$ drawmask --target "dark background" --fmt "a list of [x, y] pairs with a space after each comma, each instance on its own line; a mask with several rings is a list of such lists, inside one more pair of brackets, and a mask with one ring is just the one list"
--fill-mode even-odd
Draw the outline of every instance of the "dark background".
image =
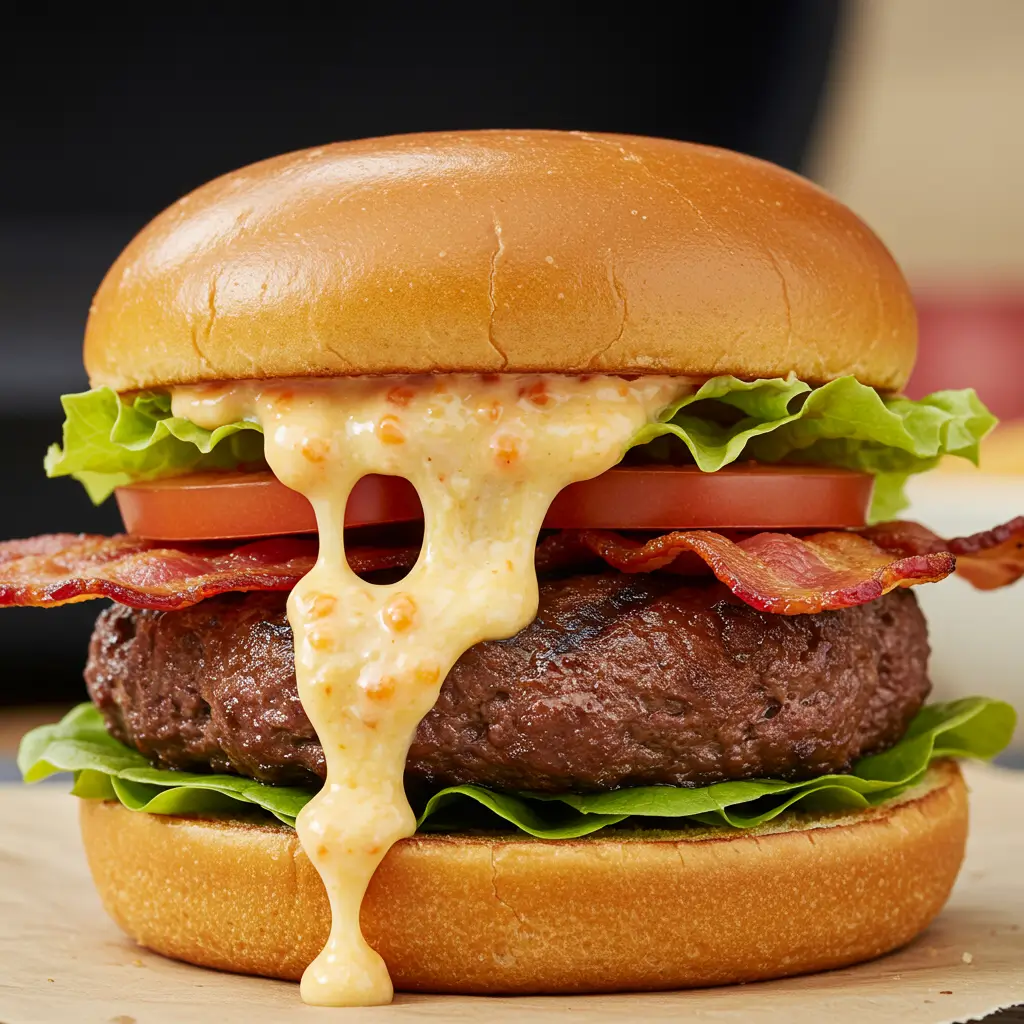
[[[739, 149], [799, 170], [805, 154], [843, 18], [840, 0], [675, 4], [666, 23], [659, 18], [660, 5], [635, 4], [605, 15], [592, 4], [519, 4], [507, 15], [481, 4], [384, 5], [329, 20], [311, 11], [224, 17], [180, 7], [165, 15], [138, 10], [129, 18], [68, 23], [65, 9], [43, 4], [5, 19], [0, 85], [3, 158], [0, 162], [0, 442], [3, 446], [0, 539], [54, 531], [116, 532], [120, 525], [113, 502], [94, 510], [76, 482], [43, 478], [41, 456], [60, 431], [59, 393], [86, 388], [78, 351], [90, 298], [106, 268], [139, 227], [176, 198], [217, 174], [281, 152], [337, 140], [417, 130], [540, 127], [628, 132], [693, 140]], [[23, 703], [78, 699], [87, 638], [99, 606], [93, 603], [58, 610], [6, 609], [0, 615], [0, 702]]]

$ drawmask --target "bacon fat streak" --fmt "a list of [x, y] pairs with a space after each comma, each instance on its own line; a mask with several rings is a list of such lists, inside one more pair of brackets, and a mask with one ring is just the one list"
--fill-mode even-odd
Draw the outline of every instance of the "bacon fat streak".
[[[1024, 519], [1024, 515], [992, 530], [946, 541], [919, 524], [897, 520], [858, 530], [823, 532], [801, 537], [782, 533], [760, 533], [734, 539], [707, 530], [675, 531], [645, 541], [611, 531], [565, 530], [544, 539], [537, 548], [537, 571], [572, 570], [600, 561], [621, 572], [712, 572], [736, 597], [760, 611], [790, 615], [845, 608], [869, 602], [896, 588], [938, 581], [956, 570], [978, 589], [994, 589], [1012, 583], [1024, 575]], [[135, 608], [177, 610], [226, 592], [289, 590], [313, 566], [317, 545], [313, 538], [278, 538], [240, 544], [195, 544], [168, 546], [125, 535], [111, 536], [57, 534], [0, 544], [0, 606], [50, 606], [104, 597]], [[417, 548], [350, 547], [346, 555], [356, 573], [411, 567], [418, 555]]]

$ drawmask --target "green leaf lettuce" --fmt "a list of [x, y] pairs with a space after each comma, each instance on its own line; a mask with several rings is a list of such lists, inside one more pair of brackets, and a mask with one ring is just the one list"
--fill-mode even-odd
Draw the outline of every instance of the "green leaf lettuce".
[[75, 782], [72, 792], [83, 798], [116, 799], [130, 809], [162, 814], [194, 813], [238, 808], [239, 803], [258, 806], [290, 825], [312, 794], [308, 789], [264, 784], [237, 776], [189, 773], [153, 768], [141, 753], [119, 742], [107, 733], [98, 710], [86, 702], [74, 708], [58, 723], [33, 729], [22, 738], [18, 753], [18, 766], [26, 782], [35, 782], [58, 772], [74, 772]]
[[[530, 835], [550, 839], [580, 837], [631, 818], [662, 819], [661, 828], [687, 821], [745, 829], [768, 822], [793, 806], [816, 813], [864, 808], [891, 799], [922, 779], [931, 761], [943, 757], [992, 758], [1010, 742], [1016, 717], [1008, 703], [977, 697], [924, 707], [916, 716], [903, 739], [887, 752], [861, 759], [850, 774], [830, 775], [807, 781], [753, 780], [723, 783], [697, 788], [646, 786], [585, 795], [502, 794], [476, 785], [453, 786], [434, 795], [422, 810], [418, 822], [420, 829], [454, 831], [483, 822], [488, 828], [507, 823]], [[36, 728], [23, 738], [17, 760], [25, 782], [34, 782], [61, 771], [75, 774], [74, 794], [84, 798], [117, 799], [129, 809], [165, 814], [237, 810], [240, 804], [258, 806], [289, 825], [314, 792], [310, 789], [269, 785], [230, 775], [194, 774], [151, 767], [144, 756], [110, 737], [97, 710], [88, 703], [71, 710], [60, 723]]]
[[84, 393], [63, 395], [61, 401], [65, 414], [62, 445], [52, 444], [43, 463], [49, 477], [70, 475], [83, 484], [93, 502], [100, 504], [117, 487], [134, 481], [174, 475], [194, 470], [224, 469], [263, 463], [263, 439], [260, 424], [243, 420], [209, 431], [184, 418], [172, 416], [170, 394], [146, 391], [126, 401], [110, 388], [102, 387]]
[[[701, 471], [713, 472], [741, 457], [769, 463], [784, 462], [843, 467], [876, 475], [871, 517], [875, 521], [893, 518], [907, 503], [902, 490], [908, 475], [932, 469], [943, 455], [956, 455], [977, 463], [980, 442], [997, 422], [972, 389], [941, 391], [916, 401], [899, 396], [883, 396], [848, 375], [816, 388], [791, 376], [746, 382], [727, 375], [708, 380], [698, 391], [665, 410], [658, 422], [647, 425], [632, 440], [633, 445], [655, 442], [671, 436], [683, 441]], [[670, 456], [662, 441], [651, 453]]]
[[[845, 467], [875, 474], [872, 520], [891, 518], [906, 504], [902, 489], [908, 475], [932, 468], [945, 453], [977, 461], [979, 442], [997, 422], [972, 390], [942, 391], [915, 402], [899, 396], [883, 396], [849, 376], [815, 388], [793, 376], [746, 382], [731, 376], [718, 376], [670, 408], [634, 436], [629, 446], [649, 445], [651, 458], [673, 459], [671, 446], [681, 441], [702, 471], [713, 472], [740, 458]], [[168, 394], [148, 391], [126, 401], [108, 387], [62, 397], [66, 417], [62, 445], [53, 445], [44, 460], [48, 476], [70, 475], [82, 482], [97, 504], [121, 484], [191, 471], [263, 463], [262, 434], [257, 422], [239, 421], [208, 431], [172, 413]]]

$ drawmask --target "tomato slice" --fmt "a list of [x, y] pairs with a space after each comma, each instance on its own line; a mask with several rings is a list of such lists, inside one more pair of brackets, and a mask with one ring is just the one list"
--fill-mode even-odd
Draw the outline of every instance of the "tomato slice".
[[[695, 467], [653, 466], [619, 466], [594, 479], [570, 485], [556, 497], [543, 524], [547, 527], [658, 530], [705, 528], [751, 530], [855, 527], [864, 526], [873, 483], [871, 475], [836, 469], [750, 464], [729, 466], [715, 473], [703, 473]], [[281, 484], [271, 473], [201, 473], [120, 487], [115, 494], [128, 533], [168, 541], [227, 539], [316, 532], [312, 508], [304, 497]], [[418, 521], [424, 516], [416, 491], [408, 481], [396, 477], [366, 476], [355, 486], [347, 506], [345, 522], [350, 527]]]

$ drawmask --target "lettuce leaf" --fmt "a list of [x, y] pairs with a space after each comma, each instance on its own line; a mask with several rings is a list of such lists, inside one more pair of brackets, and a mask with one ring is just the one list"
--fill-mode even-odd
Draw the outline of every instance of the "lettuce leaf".
[[99, 712], [92, 704], [84, 703], [71, 710], [59, 723], [37, 727], [24, 736], [19, 747], [17, 763], [25, 782], [36, 782], [58, 772], [72, 772], [76, 775], [73, 793], [84, 798], [117, 799], [130, 809], [162, 814], [175, 814], [237, 809], [239, 803], [254, 805], [274, 815], [286, 824], [294, 825], [295, 817], [313, 793], [307, 788], [268, 785], [236, 776], [190, 773], [154, 768], [141, 753], [119, 742], [108, 734]]
[[[631, 445], [648, 444], [666, 436], [681, 439], [702, 471], [713, 472], [741, 457], [766, 462], [784, 462], [834, 466], [873, 473], [876, 478], [870, 517], [873, 522], [892, 518], [908, 504], [902, 490], [908, 476], [933, 468], [942, 455], [957, 455], [977, 464], [980, 441], [998, 422], [971, 389], [940, 391], [916, 401], [900, 396], [883, 396], [848, 375], [816, 388], [791, 376], [747, 382], [728, 376], [712, 378], [697, 391], [664, 411], [659, 422], [646, 425], [632, 440]], [[670, 457], [669, 450], [653, 446], [652, 455]]]
[[[899, 396], [885, 397], [848, 376], [816, 388], [792, 376], [747, 382], [731, 376], [718, 376], [665, 411], [658, 422], [648, 424], [633, 437], [629, 446], [648, 445], [651, 459], [673, 459], [672, 446], [681, 440], [700, 469], [711, 473], [740, 458], [837, 466], [869, 472], [876, 475], [871, 520], [891, 518], [906, 505], [902, 487], [909, 475], [932, 468], [945, 453], [977, 461], [979, 442], [997, 422], [972, 390], [942, 391], [915, 402]], [[126, 402], [108, 387], [62, 397], [65, 416], [62, 445], [52, 445], [44, 464], [49, 476], [70, 475], [82, 482], [96, 504], [104, 500], [114, 488], [128, 482], [191, 471], [263, 463], [261, 427], [256, 422], [240, 421], [209, 431], [172, 414], [167, 393], [145, 392]]]
[[[1017, 719], [1011, 705], [987, 698], [977, 697], [924, 707], [913, 720], [904, 738], [888, 751], [859, 760], [851, 773], [795, 782], [765, 779], [722, 783], [700, 788], [646, 786], [585, 795], [505, 794], [474, 785], [451, 786], [432, 796], [419, 815], [419, 829], [456, 831], [479, 824], [492, 828], [507, 823], [532, 836], [549, 839], [580, 837], [631, 818], [663, 819], [657, 827], [670, 828], [686, 821], [748, 829], [771, 820], [792, 807], [819, 813], [868, 807], [893, 798], [921, 780], [932, 760], [942, 757], [992, 758], [1009, 743]], [[22, 739], [17, 762], [26, 782], [34, 782], [58, 772], [75, 773], [74, 793], [82, 798], [117, 799], [130, 809], [165, 814], [237, 810], [240, 804], [256, 805], [290, 826], [314, 790], [267, 785], [235, 776], [196, 774], [153, 768], [143, 755], [110, 737], [98, 712], [90, 703], [71, 710], [60, 723], [36, 728]]]
[[104, 387], [82, 393], [65, 395], [60, 399], [65, 413], [62, 445], [52, 444], [43, 463], [48, 477], [69, 475], [81, 482], [95, 504], [103, 502], [116, 487], [133, 481], [174, 475], [193, 470], [228, 469], [244, 465], [264, 464], [262, 429], [256, 422], [239, 421], [209, 431], [182, 417], [172, 416], [170, 394], [144, 391], [127, 402], [111, 389]]

